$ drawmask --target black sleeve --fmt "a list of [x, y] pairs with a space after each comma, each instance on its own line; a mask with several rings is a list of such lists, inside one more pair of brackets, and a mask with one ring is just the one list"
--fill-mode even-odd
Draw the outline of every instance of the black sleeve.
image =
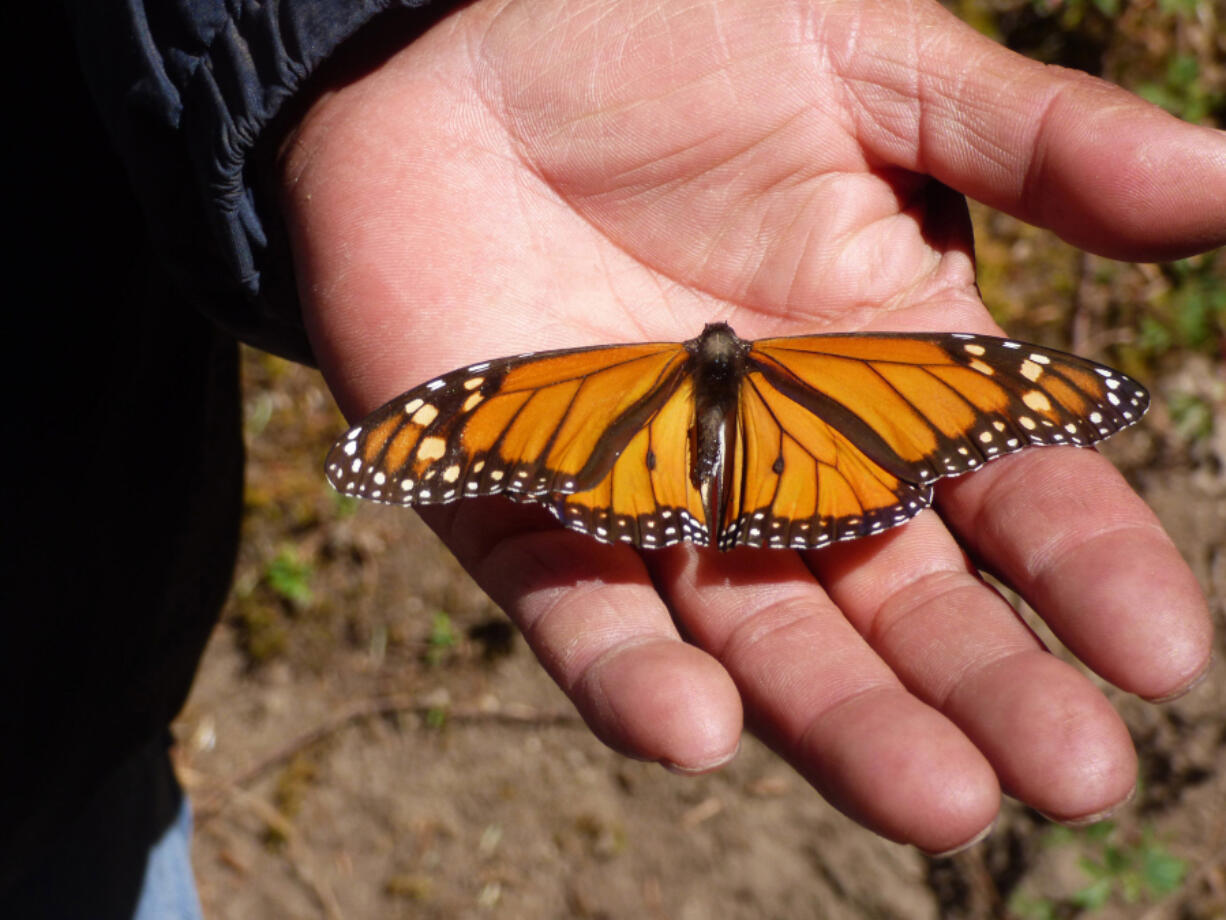
[[321, 64], [359, 30], [379, 27], [378, 18], [396, 9], [424, 8], [428, 0], [67, 0], [84, 75], [114, 145], [124, 163], [156, 246], [180, 285], [207, 315], [245, 342], [306, 362], [311, 356], [301, 324], [288, 252], [271, 196], [263, 194], [254, 160], [265, 135]]
[[[352, 35], [355, 58], [377, 64], [359, 30], [387, 53], [411, 40], [421, 15], [402, 4], [331, 0], [71, 0], [11, 4], [5, 24], [14, 38], [5, 110], [6, 246], [7, 429], [13, 433], [0, 495], [6, 514], [4, 625], [0, 662], [0, 918], [32, 916], [10, 908], [10, 893], [28, 889], [47, 902], [42, 869], [58, 880], [65, 864], [107, 861], [107, 898], [134, 891], [144, 872], [143, 850], [173, 820], [175, 803], [151, 794], [129, 807], [115, 852], [74, 839], [72, 832], [119, 768], [149, 744], [163, 744], [229, 588], [242, 514], [243, 458], [237, 347], [230, 333], [292, 357], [309, 359], [276, 208], [262, 205], [257, 162], [294, 106], [310, 94], [303, 82]], [[55, 916], [102, 916], [98, 911], [63, 910]], [[133, 853], [137, 862], [108, 867]]]

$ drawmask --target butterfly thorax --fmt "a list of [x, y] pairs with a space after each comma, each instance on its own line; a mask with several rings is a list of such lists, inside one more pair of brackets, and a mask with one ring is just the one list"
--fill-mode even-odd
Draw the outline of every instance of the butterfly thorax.
[[695, 418], [690, 434], [691, 460], [691, 481], [702, 497], [708, 527], [718, 528], [725, 516], [727, 498], [731, 491], [727, 479], [732, 469], [727, 460], [734, 442], [738, 411], [738, 397], [750, 343], [737, 337], [727, 323], [706, 324], [702, 335], [684, 344], [691, 354], [690, 367], [693, 383]]

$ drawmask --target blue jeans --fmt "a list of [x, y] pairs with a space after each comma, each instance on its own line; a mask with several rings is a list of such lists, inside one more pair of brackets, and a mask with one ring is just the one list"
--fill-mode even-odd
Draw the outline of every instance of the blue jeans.
[[115, 771], [58, 836], [50, 853], [8, 894], [0, 897], [0, 917], [27, 920], [203, 920], [189, 858], [192, 827], [189, 802], [173, 776], [165, 740], [160, 738], [139, 750]]

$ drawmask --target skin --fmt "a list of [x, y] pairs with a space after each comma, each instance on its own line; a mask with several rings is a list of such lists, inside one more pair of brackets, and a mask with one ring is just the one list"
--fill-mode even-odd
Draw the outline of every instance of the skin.
[[[977, 34], [931, 2], [492, 0], [457, 8], [424, 31], [357, 47], [317, 97], [283, 149], [279, 174], [309, 331], [323, 372], [345, 413], [355, 419], [410, 386], [466, 363], [521, 351], [622, 341], [691, 339], [707, 321], [727, 320], [742, 337], [848, 330], [956, 330], [998, 334], [977, 293], [965, 195], [1052, 230], [1076, 245], [1117, 259], [1168, 259], [1226, 243], [1226, 136], [1182, 123], [1119, 89], [1083, 75], [1026, 61]], [[543, 510], [490, 498], [424, 510], [424, 515], [488, 593], [515, 619], [537, 655], [600, 738], [619, 751], [685, 772], [710, 771], [732, 758], [746, 723], [835, 805], [878, 834], [936, 853], [964, 847], [991, 828], [1003, 790], [1060, 822], [1090, 821], [1126, 801], [1136, 782], [1136, 758], [1123, 722], [1086, 676], [1048, 653], [969, 560], [1016, 588], [1089, 668], [1124, 690], [1155, 700], [1183, 693], [1206, 669], [1212, 644], [1206, 604], [1195, 580], [1151, 512], [1107, 461], [1091, 450], [1046, 447], [1007, 457], [938, 488], [936, 508], [886, 534], [817, 552], [670, 550], [643, 553], [561, 530]]]

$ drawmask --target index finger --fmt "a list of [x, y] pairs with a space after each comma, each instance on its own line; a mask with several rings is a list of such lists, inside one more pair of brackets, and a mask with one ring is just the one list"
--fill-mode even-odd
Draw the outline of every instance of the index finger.
[[1153, 514], [1112, 465], [1093, 449], [1054, 447], [1002, 458], [974, 474], [944, 484], [938, 491], [939, 511], [979, 563], [1017, 590], [1083, 662], [1113, 684], [1149, 699], [1167, 699], [1188, 689], [1207, 668], [1212, 644], [1212, 628], [1206, 600], [1194, 576]]

